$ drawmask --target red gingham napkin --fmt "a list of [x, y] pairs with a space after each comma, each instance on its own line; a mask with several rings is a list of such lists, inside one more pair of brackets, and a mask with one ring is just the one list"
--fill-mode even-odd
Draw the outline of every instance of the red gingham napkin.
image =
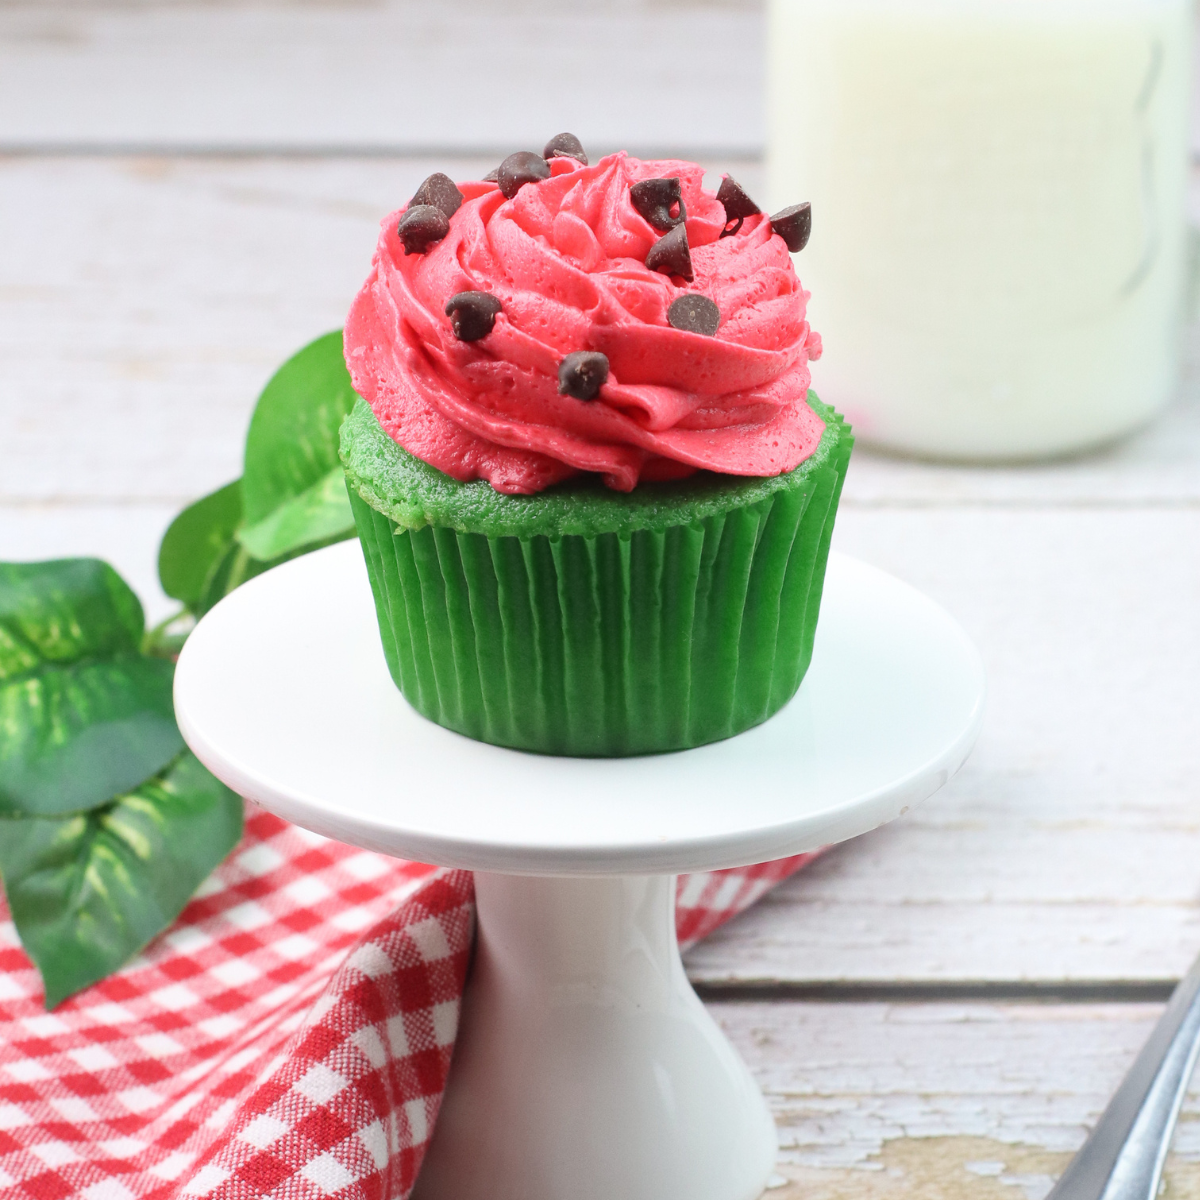
[[[2, 907], [0, 929], [0, 1195], [7, 1200], [165, 1200], [166, 1196], [285, 1200], [406, 1200], [433, 1130], [454, 1041], [473, 928], [472, 874], [398, 860], [323, 839], [248, 805], [245, 837], [167, 932], [120, 972], [46, 1014], [39, 982]], [[814, 856], [802, 855], [759, 866], [680, 877], [676, 928], [685, 946], [703, 937]]]

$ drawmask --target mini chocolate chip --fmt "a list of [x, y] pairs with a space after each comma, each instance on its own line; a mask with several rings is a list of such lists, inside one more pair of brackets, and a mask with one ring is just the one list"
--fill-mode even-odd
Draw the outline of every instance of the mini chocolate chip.
[[808, 242], [811, 230], [811, 204], [807, 202], [783, 209], [770, 218], [772, 230], [783, 238], [790, 252], [795, 253], [803, 250]]
[[682, 277], [690, 282], [694, 277], [685, 225], [680, 224], [653, 244], [646, 257], [645, 264], [648, 269]]
[[586, 167], [588, 163], [588, 158], [578, 138], [569, 132], [564, 132], [553, 137], [546, 145], [543, 151], [543, 157], [547, 160], [557, 157], [567, 157], [577, 160]]
[[[731, 236], [739, 231], [745, 218], [762, 212], [732, 176], [726, 175], [723, 179], [717, 193], [717, 200], [722, 203], [726, 213], [726, 226], [720, 237]], [[732, 228], [728, 227], [736, 221]]]
[[524, 184], [538, 181], [548, 178], [551, 172], [546, 160], [541, 156], [529, 151], [519, 151], [505, 158], [498, 169], [497, 182], [502, 193], [506, 199], [512, 199]]
[[483, 176], [483, 181], [488, 182], [497, 182], [498, 178], [498, 168], [495, 168]]
[[453, 295], [445, 306], [445, 312], [449, 316], [455, 336], [461, 341], [476, 341], [492, 332], [496, 315], [502, 311], [501, 303], [493, 294], [479, 291], [466, 291]]
[[449, 231], [449, 222], [445, 213], [439, 208], [430, 204], [419, 204], [407, 209], [399, 221], [397, 232], [404, 246], [406, 256], [415, 253], [424, 254], [432, 244], [444, 238]]
[[594, 400], [609, 376], [609, 363], [607, 357], [599, 352], [582, 351], [569, 354], [560, 363], [558, 374], [558, 394], [586, 401]]
[[667, 318], [670, 325], [677, 329], [701, 334], [707, 336], [714, 336], [720, 324], [720, 310], [712, 300], [702, 294], [690, 293], [679, 297], [668, 307]]
[[432, 205], [440, 209], [448, 218], [454, 215], [463, 202], [464, 197], [456, 185], [446, 174], [438, 172], [431, 175], [424, 180], [408, 204], [410, 208], [419, 205]]
[[[675, 228], [686, 220], [687, 213], [681, 194], [680, 180], [674, 177], [646, 179], [633, 184], [630, 189], [631, 202], [642, 217], [658, 231], [663, 232]], [[672, 217], [669, 210], [678, 204], [678, 216]]]

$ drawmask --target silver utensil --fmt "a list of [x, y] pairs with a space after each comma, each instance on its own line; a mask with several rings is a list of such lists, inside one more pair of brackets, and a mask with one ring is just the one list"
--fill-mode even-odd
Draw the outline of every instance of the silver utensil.
[[1081, 1150], [1074, 1156], [1046, 1200], [1156, 1200], [1174, 1127], [1200, 1050], [1200, 958], [1174, 991], [1163, 1015]]

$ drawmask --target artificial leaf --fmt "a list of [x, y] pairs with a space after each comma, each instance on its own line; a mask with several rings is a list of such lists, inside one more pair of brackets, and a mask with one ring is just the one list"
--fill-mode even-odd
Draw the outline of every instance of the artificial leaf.
[[171, 701], [172, 663], [140, 656], [143, 616], [137, 598], [111, 567], [93, 558], [44, 562], [0, 564], [0, 815], [25, 812], [46, 816], [95, 807], [160, 771], [182, 748]]
[[237, 541], [218, 565], [206, 583], [205, 589], [194, 611], [197, 616], [203, 615], [222, 598], [250, 579], [277, 565], [353, 535], [353, 530], [312, 542], [307, 541], [286, 553], [267, 561], [255, 558]]
[[13, 680], [45, 663], [69, 663], [92, 657], [107, 657], [124, 652], [137, 652], [143, 632], [144, 616], [139, 600], [112, 567], [97, 558], [77, 558], [28, 563], [0, 563], [0, 683]]
[[292, 557], [355, 535], [338, 454], [339, 425], [356, 398], [343, 360], [340, 330], [316, 339], [291, 358], [273, 376], [258, 399], [247, 436], [243, 479], [203, 498], [179, 514], [166, 533], [160, 549], [159, 568], [164, 590], [182, 601], [195, 616], [200, 616], [241, 583]]
[[343, 357], [342, 333], [336, 330], [313, 341], [283, 364], [266, 386], [258, 400], [248, 432], [245, 450], [242, 496], [246, 528], [257, 526], [281, 507], [312, 488], [339, 466], [339, 428], [356, 398]]
[[173, 662], [126, 654], [107, 661], [92, 660], [66, 666], [44, 665], [0, 687], [0, 816], [24, 813], [49, 816], [96, 807], [158, 772], [184, 748], [174, 717], [172, 698]]
[[42, 974], [48, 1008], [119, 967], [176, 918], [196, 888], [238, 841], [242, 824], [242, 801], [186, 752], [159, 776], [96, 811], [55, 819], [32, 817], [9, 819], [0, 826], [0, 870], [20, 940]]
[[209, 580], [234, 544], [235, 534], [242, 519], [241, 480], [236, 480], [193, 503], [177, 515], [168, 528], [161, 542], [158, 560], [159, 579], [165, 593], [195, 610]]
[[242, 584], [276, 564], [255, 559], [238, 541], [234, 540], [225, 554], [216, 565], [206, 581], [204, 589], [193, 611], [200, 617], [208, 611], [221, 599]]
[[339, 464], [309, 488], [284, 503], [258, 524], [240, 530], [237, 536], [243, 547], [259, 560], [272, 560], [314, 543], [348, 538], [355, 533], [354, 520], [346, 490], [344, 471]]
[[159, 553], [159, 575], [164, 591], [182, 602], [195, 617], [202, 616], [218, 601], [242, 583], [277, 563], [256, 558], [238, 542], [237, 530], [242, 518], [241, 480], [237, 480], [195, 502], [173, 520], [162, 540]]

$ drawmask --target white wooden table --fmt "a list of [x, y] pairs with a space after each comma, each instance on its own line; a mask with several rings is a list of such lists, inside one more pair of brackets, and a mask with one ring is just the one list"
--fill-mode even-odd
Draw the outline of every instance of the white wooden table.
[[[975, 755], [952, 785], [904, 820], [839, 848], [691, 953], [690, 972], [764, 1084], [778, 1116], [784, 1147], [778, 1196], [1041, 1198], [1130, 1063], [1171, 985], [1200, 948], [1200, 340], [1196, 334], [1179, 403], [1152, 428], [1098, 457], [1015, 471], [931, 467], [855, 452], [835, 544], [915, 583], [959, 617], [986, 656], [992, 688], [988, 722]], [[310, 337], [338, 325], [368, 265], [378, 221], [435, 168], [462, 177], [566, 127], [592, 147], [677, 150], [759, 187], [761, 12], [736, 0], [424, 5], [401, 3], [121, 3], [0, 5], [0, 559], [96, 554], [109, 558], [140, 590], [152, 618], [170, 611], [153, 573], [157, 539], [181, 504], [239, 474], [240, 443], [255, 395], [275, 364]], [[1170, 1197], [1200, 1197], [1200, 1096], [1192, 1092], [1167, 1174]]]

